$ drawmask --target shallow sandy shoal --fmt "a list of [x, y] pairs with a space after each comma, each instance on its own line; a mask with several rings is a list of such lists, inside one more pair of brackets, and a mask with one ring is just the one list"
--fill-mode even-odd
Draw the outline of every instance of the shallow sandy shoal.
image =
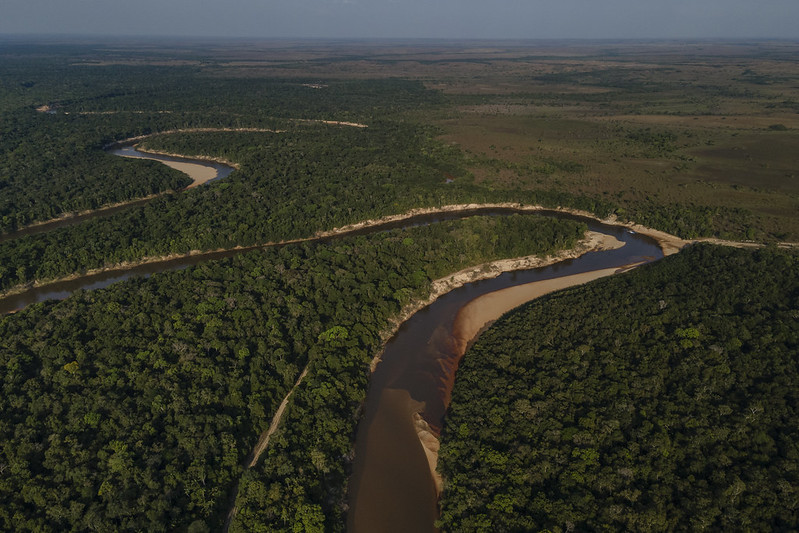
[[509, 311], [525, 303], [555, 291], [585, 283], [617, 273], [625, 268], [614, 267], [529, 283], [495, 291], [476, 298], [461, 308], [456, 317], [453, 327], [453, 336], [465, 351], [466, 345], [487, 325], [496, 320]]
[[194, 163], [171, 161], [158, 161], [172, 168], [183, 172], [189, 176], [194, 182], [185, 189], [190, 189], [204, 184], [217, 177], [218, 174], [215, 168]]

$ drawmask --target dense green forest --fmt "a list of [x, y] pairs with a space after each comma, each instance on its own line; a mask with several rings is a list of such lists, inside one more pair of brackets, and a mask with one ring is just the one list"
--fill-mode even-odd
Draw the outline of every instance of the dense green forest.
[[120, 131], [128, 131], [129, 124], [123, 125], [119, 131], [111, 129], [98, 118], [87, 119], [75, 116], [58, 117], [29, 110], [15, 113], [0, 113], [0, 232], [6, 232], [36, 221], [49, 220], [65, 213], [87, 210], [172, 189], [180, 189], [192, 182], [185, 174], [154, 162], [135, 164], [102, 152], [102, 136], [96, 131], [104, 129], [107, 135]]
[[[361, 55], [330, 52], [322, 60], [249, 63], [251, 51], [220, 48], [57, 44], [35, 45], [0, 39], [0, 234], [13, 234], [0, 245], [0, 292], [127, 261], [308, 237], [319, 231], [413, 209], [461, 203], [505, 201], [580, 208], [603, 217], [613, 214], [685, 237], [781, 238], [790, 234], [757, 218], [792, 209], [762, 191], [791, 183], [793, 128], [769, 129], [761, 150], [749, 148], [746, 130], [709, 134], [703, 128], [603, 127], [569, 118], [569, 113], [639, 113], [660, 105], [670, 113], [674, 102], [655, 100], [634, 69], [597, 71], [596, 87], [613, 87], [613, 92], [529, 92], [535, 82], [575, 83], [594, 72], [563, 74], [563, 55], [552, 73], [527, 77], [520, 62], [508, 85], [479, 87], [502, 62], [474, 60], [464, 78], [415, 74], [369, 76]], [[326, 242], [265, 249], [35, 305], [0, 320], [0, 529], [20, 531], [218, 531], [233, 500], [239, 509], [231, 531], [342, 531], [354, 434], [368, 379], [368, 366], [392, 317], [407, 303], [428, 293], [430, 280], [483, 261], [571, 247], [586, 228], [573, 222], [516, 216], [467, 220]], [[798, 256], [769, 249], [756, 252], [697, 247], [634, 272], [548, 297], [508, 316], [485, 334], [463, 361], [443, 437], [441, 464], [446, 480], [441, 525], [446, 531], [672, 530], [676, 529], [787, 530], [799, 528], [797, 428], [799, 269]], [[183, 188], [187, 177], [154, 161], [121, 159], [104, 152], [109, 143], [145, 134], [145, 149], [234, 160], [240, 168], [223, 180], [43, 234], [13, 237], [14, 229], [62, 215]], [[245, 459], [303, 369], [309, 369], [267, 451], [254, 468], [244, 469]], [[675, 80], [674, 90], [692, 116], [707, 103]], [[191, 128], [260, 128], [274, 132], [156, 133]], [[711, 179], [726, 173], [747, 175], [729, 191]], [[491, 115], [522, 103], [530, 116]], [[359, 122], [367, 128], [322, 124], [321, 120]], [[614, 173], [633, 180], [604, 188]]]
[[46, 280], [110, 264], [157, 256], [270, 242], [312, 236], [315, 232], [414, 208], [475, 201], [524, 200], [530, 203], [569, 204], [596, 209], [599, 204], [562, 193], [530, 193], [519, 195], [479, 188], [468, 184], [445, 183], [444, 172], [452, 171], [452, 157], [445, 155], [427, 127], [387, 121], [365, 129], [319, 125], [304, 125], [282, 133], [199, 133], [157, 136], [144, 143], [148, 147], [171, 151], [217, 155], [241, 163], [241, 169], [221, 181], [179, 194], [156, 198], [147, 205], [42, 234], [22, 237], [0, 244], [0, 288], [9, 288], [34, 280]]
[[260, 465], [246, 475], [238, 501], [241, 510], [233, 526], [237, 531], [292, 530], [293, 524], [308, 523], [308, 531], [343, 530], [343, 503], [357, 411], [365, 396], [369, 361], [375, 356], [390, 318], [413, 299], [426, 295], [431, 279], [489, 260], [572, 247], [586, 229], [581, 224], [532, 216], [480, 217], [339, 240], [328, 244], [304, 244], [252, 252], [186, 269], [118, 283], [106, 289], [76, 294], [64, 301], [39, 304], [0, 319], [0, 471], [0, 529], [20, 531], [130, 531], [219, 530], [235, 485], [242, 474], [244, 461], [281, 400], [307, 364], [311, 373], [291, 401], [287, 417]]
[[640, 531], [707, 530], [787, 531], [799, 528], [799, 411], [799, 256], [770, 249], [751, 251], [696, 245], [681, 253], [630, 272], [543, 298], [509, 313], [483, 334], [461, 364], [444, 430], [439, 469], [445, 477], [441, 522], [443, 531]]
[[[279, 134], [236, 133], [163, 135], [147, 139], [146, 147], [180, 153], [224, 157], [240, 163], [241, 169], [222, 182], [155, 200], [150, 204], [47, 234], [23, 237], [0, 244], [0, 290], [149, 256], [155, 256], [311, 236], [315, 231], [414, 208], [465, 202], [510, 201], [581, 208], [602, 216], [614, 213], [687, 237], [713, 234], [722, 218], [730, 235], [747, 236], [750, 219], [745, 210], [643, 201], [622, 210], [611, 197], [577, 195], [559, 184], [559, 173], [581, 171], [567, 162], [547, 163], [546, 180], [529, 191], [508, 184], [476, 183], [469, 170], [472, 156], [441, 140], [442, 131], [418, 120], [423, 113], [447, 113], [463, 101], [412, 79], [326, 79], [321, 86], [308, 78], [246, 75], [203, 58], [203, 52], [181, 50], [181, 61], [167, 66], [137, 62], [138, 52], [120, 53], [86, 46], [53, 47], [3, 43], [0, 58], [4, 75], [0, 81], [0, 233], [66, 214], [182, 187], [189, 181], [181, 174], [155, 162], [122, 160], [103, 153], [102, 148], [111, 142], [133, 136], [184, 128], [261, 128], [281, 130]], [[300, 122], [295, 119], [354, 121], [369, 125], [365, 129]]]
[[84, 210], [182, 187], [190, 183], [182, 174], [154, 163], [126, 162], [102, 153], [102, 147], [115, 140], [166, 130], [197, 127], [275, 127], [279, 118], [304, 119], [369, 120], [412, 108], [442, 104], [440, 93], [425, 90], [421, 83], [397, 80], [348, 81], [329, 84], [323, 92], [310, 89], [297, 79], [258, 79], [222, 78], [207, 75], [195, 68], [109, 65], [103, 67], [75, 64], [72, 57], [57, 58], [1, 56], [0, 61], [4, 73], [0, 88], [0, 233], [70, 212]]

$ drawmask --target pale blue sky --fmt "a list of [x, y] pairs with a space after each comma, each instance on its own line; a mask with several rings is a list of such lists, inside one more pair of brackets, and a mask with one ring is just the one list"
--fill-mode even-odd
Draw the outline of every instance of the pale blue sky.
[[116, 0], [0, 0], [0, 33], [22, 34], [37, 33], [119, 35], [339, 38], [521, 38], [525, 39], [572, 38], [799, 38], [799, 0], [368, 0], [139, 0], [127, 2]]

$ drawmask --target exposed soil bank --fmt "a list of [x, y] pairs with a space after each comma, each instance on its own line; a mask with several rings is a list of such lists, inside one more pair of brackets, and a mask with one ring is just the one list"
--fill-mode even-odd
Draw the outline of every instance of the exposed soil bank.
[[[352, 532], [430, 531], [437, 516], [437, 497], [442, 489], [441, 478], [434, 474], [438, 453], [438, 428], [429, 423], [427, 402], [416, 399], [409, 389], [393, 383], [384, 387], [375, 384], [373, 379], [366, 407], [367, 413], [361, 423], [356, 448], [356, 463], [350, 490], [351, 511], [348, 520], [348, 530]], [[431, 303], [459, 288], [464, 288], [478, 281], [493, 279], [505, 272], [533, 269], [573, 259], [592, 251], [620, 249], [625, 244], [611, 235], [589, 231], [576, 247], [548, 257], [531, 256], [496, 261], [468, 268], [434, 281], [428, 298], [414, 302], [405, 307], [383, 336], [397, 343], [397, 338], [416, 333], [397, 333], [407, 320], [421, 311], [427, 311]], [[436, 339], [426, 344], [443, 346], [432, 350], [440, 362], [451, 361], [449, 330], [433, 333]], [[450, 381], [451, 374], [443, 364], [436, 367], [436, 376], [426, 389], [439, 396], [439, 380]], [[372, 372], [380, 373], [382, 352], [371, 364]], [[376, 448], [380, 448], [380, 454], [368, 453]], [[402, 487], [402, 495], [398, 498], [397, 487]], [[429, 375], [420, 380], [430, 382]], [[415, 510], [408, 514], [409, 506]], [[394, 505], [399, 498], [402, 504]]]
[[[435, 532], [434, 522], [437, 517], [437, 495], [442, 487], [432, 472], [437, 459], [438, 435], [443, 419], [455, 368], [463, 353], [464, 343], [459, 347], [452, 334], [458, 312], [479, 296], [518, 285], [596, 271], [618, 272], [626, 265], [656, 260], [664, 254], [654, 239], [618, 226], [609, 226], [587, 219], [594, 247], [616, 248], [596, 253], [585, 253], [578, 258], [564, 259], [540, 268], [528, 268], [550, 262], [526, 262], [531, 258], [501, 261], [494, 265], [471, 268], [436, 281], [430, 299], [405, 308], [402, 318], [413, 313], [402, 325], [393, 324], [385, 334], [397, 333], [386, 343], [382, 355], [373, 362], [373, 371], [356, 439], [355, 458], [349, 489], [348, 531], [356, 533], [378, 531], [398, 531]], [[498, 273], [515, 267], [528, 269]], [[614, 238], [600, 238], [600, 232], [608, 234]], [[541, 210], [541, 214], [554, 214], [552, 210]], [[433, 298], [433, 303], [418, 310]], [[619, 248], [620, 240], [626, 244]]]
[[[191, 189], [216, 179], [227, 177], [235, 169], [239, 169], [237, 164], [221, 159], [198, 156], [190, 158], [180, 154], [172, 154], [144, 151], [130, 144], [126, 145], [114, 142], [114, 147], [106, 147], [114, 155], [129, 158], [154, 160], [185, 173], [192, 179], [192, 183], [180, 191]], [[109, 216], [117, 212], [133, 207], [143, 205], [155, 198], [176, 192], [171, 190], [167, 190], [162, 192], [111, 204], [95, 209], [65, 213], [55, 218], [30, 224], [10, 233], [0, 234], [0, 243], [24, 236], [37, 234], [76, 224], [84, 220]]]
[[[425, 299], [412, 302], [405, 306], [401, 311], [392, 321], [389, 328], [383, 332], [382, 336], [385, 342], [395, 335], [401, 325], [422, 308], [427, 307], [441, 296], [467, 284], [496, 277], [505, 272], [538, 268], [553, 264], [564, 260], [577, 258], [589, 252], [611, 250], [621, 248], [625, 244], [612, 236], [592, 231], [587, 231], [585, 236], [574, 248], [560, 251], [556, 254], [543, 257], [535, 255], [516, 258], [499, 260], [471, 267], [433, 281], [431, 285], [430, 295]], [[374, 357], [369, 368], [374, 372], [382, 356], [382, 352]]]
[[[188, 175], [194, 181], [184, 189], [190, 189], [196, 187], [216, 178], [218, 173], [215, 168], [189, 162], [177, 161], [159, 161], [167, 166], [180, 171]], [[141, 156], [123, 156], [122, 157], [141, 159]], [[147, 153], [140, 149], [140, 152]]]
[[291, 119], [295, 122], [302, 123], [317, 123], [322, 124], [343, 126], [359, 128], [368, 128], [368, 125], [360, 123], [349, 122], [341, 121], [325, 120], [317, 119]]
[[75, 212], [64, 213], [55, 218], [44, 221], [36, 222], [20, 228], [12, 232], [0, 234], [0, 243], [22, 237], [28, 235], [33, 235], [50, 231], [63, 227], [75, 224], [87, 219], [108, 216], [125, 209], [145, 204], [153, 199], [163, 195], [175, 192], [168, 190], [165, 192], [146, 196], [131, 200], [109, 204], [100, 208]]
[[[515, 286], [486, 294], [471, 301], [458, 311], [450, 334], [452, 350], [458, 359], [445, 371], [449, 378], [444, 383], [441, 391], [445, 406], [449, 406], [457, 365], [469, 346], [483, 330], [505, 313], [529, 301], [554, 291], [595, 280], [618, 272], [625, 269], [614, 267]], [[536, 268], [581, 255], [591, 251], [613, 250], [621, 247], [625, 244], [609, 235], [589, 231], [575, 249], [565, 251], [554, 257], [540, 258], [533, 256], [502, 260], [470, 268], [433, 282], [433, 290], [429, 299], [414, 306], [418, 311], [420, 304], [423, 308], [442, 295], [465, 284], [497, 276], [503, 272]], [[431, 426], [422, 416], [423, 404], [415, 403], [422, 408], [416, 411], [410, 403], [415, 430], [423, 447], [438, 496], [443, 488], [443, 481], [436, 470], [439, 446], [439, 430]], [[377, 362], [373, 360], [371, 369], [375, 369]], [[415, 310], [402, 319], [407, 319]], [[403, 309], [403, 316], [409, 311]]]
[[103, 147], [104, 150], [107, 150], [133, 144], [143, 140], [155, 136], [182, 133], [205, 133], [228, 132], [242, 132], [265, 133], [281, 133], [281, 130], [276, 130], [261, 128], [183, 128], [177, 129], [165, 130], [132, 137], [113, 142]]
[[[664, 255], [670, 255], [677, 252], [686, 245], [697, 241], [685, 240], [665, 232], [629, 222], [621, 222], [614, 216], [602, 219], [589, 212], [570, 208], [558, 207], [552, 208], [539, 205], [528, 205], [511, 202], [501, 203], [457, 204], [428, 208], [421, 208], [413, 209], [405, 213], [375, 219], [371, 219], [332, 230], [328, 233], [358, 229], [386, 222], [402, 220], [425, 214], [455, 212], [482, 209], [511, 209], [521, 213], [540, 213], [544, 215], [551, 213], [564, 213], [610, 225], [624, 227], [654, 239], [659, 243]], [[726, 241], [718, 241], [722, 243]]]

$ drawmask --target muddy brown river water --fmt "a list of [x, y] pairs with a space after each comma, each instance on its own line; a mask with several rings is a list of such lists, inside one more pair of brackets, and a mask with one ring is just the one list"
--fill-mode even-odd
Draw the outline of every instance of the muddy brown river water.
[[[349, 493], [350, 507], [348, 529], [351, 533], [435, 532], [434, 522], [438, 516], [436, 488], [425, 451], [419, 438], [418, 427], [425, 427], [436, 437], [441, 428], [460, 357], [453, 325], [459, 311], [476, 298], [501, 289], [564, 276], [659, 259], [664, 255], [655, 240], [622, 227], [599, 223], [591, 219], [554, 211], [541, 211], [536, 214], [584, 221], [594, 231], [611, 235], [626, 244], [620, 249], [590, 253], [546, 267], [506, 273], [492, 279], [467, 284], [446, 294], [408, 319], [388, 343], [381, 360], [372, 376], [356, 441], [356, 455]], [[0, 314], [11, 312], [40, 301], [67, 298], [73, 291], [98, 289], [129, 278], [185, 268], [210, 260], [220, 259], [258, 248], [254, 247], [202, 253], [107, 271], [48, 284], [0, 299]], [[477, 215], [505, 215], [530, 212], [511, 208], [476, 208], [437, 214], [426, 214], [309, 241], [326, 242], [350, 235], [365, 234]], [[213, 163], [145, 154], [133, 154], [134, 147], [120, 147], [114, 154], [129, 157], [144, 157], [159, 160], [178, 159], [182, 162], [221, 167], [216, 179], [227, 175], [234, 169]], [[42, 231], [47, 231], [62, 226], [56, 224]], [[62, 225], [74, 223], [71, 218]]]
[[655, 240], [619, 227], [606, 225], [583, 219], [591, 230], [613, 235], [626, 245], [613, 251], [594, 252], [543, 268], [506, 273], [496, 278], [468, 284], [443, 296], [411, 317], [388, 343], [382, 358], [370, 380], [370, 386], [356, 440], [356, 456], [349, 494], [350, 508], [348, 530], [352, 533], [435, 532], [434, 522], [438, 515], [436, 487], [417, 430], [419, 426], [428, 427], [436, 436], [441, 429], [460, 357], [459, 340], [453, 326], [459, 311], [476, 298], [499, 290], [543, 280], [659, 259], [664, 255]]

